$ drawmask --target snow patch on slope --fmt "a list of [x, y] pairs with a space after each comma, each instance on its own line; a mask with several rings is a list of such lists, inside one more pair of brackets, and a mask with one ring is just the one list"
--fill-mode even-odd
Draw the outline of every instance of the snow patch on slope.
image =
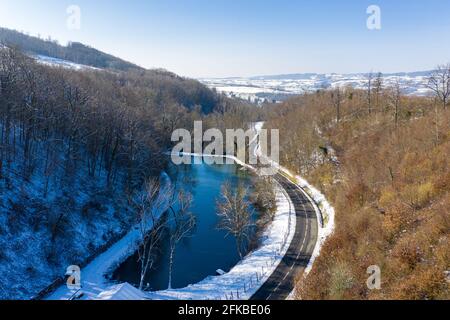
[[57, 58], [41, 55], [36, 55], [32, 57], [37, 61], [37, 62], [42, 64], [45, 65], [53, 67], [60, 67], [64, 68], [78, 71], [87, 70], [101, 70], [101, 69], [86, 65], [79, 64], [69, 61]]

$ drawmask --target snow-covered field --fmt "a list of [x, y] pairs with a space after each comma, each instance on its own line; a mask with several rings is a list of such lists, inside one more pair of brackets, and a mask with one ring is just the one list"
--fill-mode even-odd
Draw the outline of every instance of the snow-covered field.
[[49, 66], [56, 67], [60, 67], [74, 70], [78, 71], [83, 70], [100, 70], [100, 69], [90, 66], [79, 64], [69, 61], [51, 57], [40, 55], [34, 55], [36, 56], [31, 56], [39, 63]]
[[[141, 233], [138, 224], [121, 239], [105, 252], [101, 254], [85, 267], [81, 271], [81, 276], [82, 290], [84, 295], [83, 299], [91, 300], [100, 299], [100, 295], [110, 298], [112, 297], [104, 292], [112, 292], [117, 287], [112, 285], [110, 281], [106, 279], [106, 275], [110, 273], [136, 251]], [[76, 291], [70, 289], [65, 285], [63, 285], [46, 298], [49, 300], [67, 300], [71, 298]], [[170, 181], [167, 175], [161, 175], [166, 187], [170, 186]], [[153, 226], [149, 220], [146, 230], [150, 230]], [[161, 214], [162, 212], [157, 213]]]
[[[260, 77], [240, 78], [205, 78], [199, 80], [209, 87], [226, 94], [231, 97], [236, 97], [258, 103], [265, 102], [282, 101], [292, 96], [327, 88], [351, 86], [358, 89], [364, 89], [367, 85], [367, 75], [363, 74], [293, 74], [291, 75], [265, 76]], [[398, 79], [403, 89], [406, 94], [423, 96], [428, 94], [429, 90], [426, 88], [427, 78], [432, 71], [420, 72], [389, 74], [383, 75], [384, 86], [389, 86], [395, 84]]]

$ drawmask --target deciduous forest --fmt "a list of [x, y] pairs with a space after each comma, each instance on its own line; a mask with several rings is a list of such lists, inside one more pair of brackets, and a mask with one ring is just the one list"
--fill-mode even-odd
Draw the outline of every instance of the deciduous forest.
[[[282, 163], [293, 171], [304, 176], [324, 193], [336, 209], [336, 230], [325, 244], [313, 270], [306, 278], [299, 276], [296, 297], [300, 299], [446, 299], [450, 297], [446, 280], [450, 258], [449, 241], [450, 217], [448, 208], [450, 204], [450, 171], [449, 165], [450, 143], [450, 116], [448, 107], [439, 94], [434, 97], [413, 97], [403, 94], [401, 86], [385, 87], [380, 77], [374, 77], [366, 90], [355, 90], [350, 87], [321, 91], [291, 99], [283, 104], [266, 107], [270, 119], [266, 126], [280, 129]], [[377, 265], [383, 270], [381, 290], [369, 291], [366, 285], [367, 267]], [[435, 76], [441, 79], [450, 71], [443, 67]]]

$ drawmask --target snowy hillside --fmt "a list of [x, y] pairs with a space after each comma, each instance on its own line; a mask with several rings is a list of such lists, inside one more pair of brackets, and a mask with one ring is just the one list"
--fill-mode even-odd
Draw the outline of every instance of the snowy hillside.
[[[94, 257], [111, 239], [117, 239], [132, 226], [133, 218], [131, 209], [128, 205], [122, 189], [110, 190], [106, 187], [106, 176], [104, 169], [96, 180], [91, 179], [86, 169], [78, 168], [72, 177], [66, 177], [61, 185], [58, 178], [64, 170], [56, 167], [51, 177], [45, 175], [44, 160], [40, 161], [33, 174], [27, 175], [23, 163], [23, 150], [21, 150], [16, 162], [5, 165], [0, 183], [0, 192], [2, 196], [0, 203], [0, 245], [2, 249], [0, 253], [0, 299], [30, 299], [63, 274], [68, 266], [74, 264], [82, 265], [90, 257]], [[45, 154], [43, 150], [38, 159], [45, 159]], [[45, 150], [44, 145], [40, 144], [40, 149]]]
[[32, 56], [37, 62], [50, 66], [57, 67], [61, 67], [69, 69], [78, 70], [76, 71], [85, 70], [99, 70], [101, 69], [90, 66], [79, 64], [69, 61], [56, 58], [42, 55], [34, 55], [36, 56]]
[[[338, 86], [344, 87], [349, 86], [359, 89], [365, 88], [367, 84], [367, 75], [363, 74], [319, 74], [309, 73], [307, 74], [297, 74], [285, 75], [265, 76], [246, 78], [211, 78], [199, 79], [206, 85], [232, 97], [236, 97], [253, 102], [276, 101], [282, 101], [292, 96], [321, 89], [332, 88]], [[383, 76], [385, 86], [393, 85], [399, 79], [405, 94], [422, 96], [429, 93], [425, 85], [430, 72], [422, 72], [387, 74]]]

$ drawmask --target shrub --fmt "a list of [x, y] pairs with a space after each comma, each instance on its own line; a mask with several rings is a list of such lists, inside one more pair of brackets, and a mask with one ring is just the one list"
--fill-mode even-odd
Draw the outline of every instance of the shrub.
[[415, 208], [418, 209], [422, 208], [428, 204], [429, 204], [434, 194], [434, 190], [432, 182], [427, 182], [427, 183], [415, 185], [406, 185], [402, 191], [402, 198]]
[[345, 296], [348, 290], [354, 286], [355, 280], [351, 270], [347, 264], [343, 262], [338, 262], [331, 268], [330, 277], [330, 287], [329, 285], [330, 297], [332, 299], [344, 299]]
[[268, 219], [270, 222], [273, 218], [273, 216], [277, 209], [277, 205], [274, 182], [270, 179], [265, 179], [259, 178], [254, 185], [254, 190], [251, 196], [252, 202], [259, 211], [264, 219], [264, 220]]

